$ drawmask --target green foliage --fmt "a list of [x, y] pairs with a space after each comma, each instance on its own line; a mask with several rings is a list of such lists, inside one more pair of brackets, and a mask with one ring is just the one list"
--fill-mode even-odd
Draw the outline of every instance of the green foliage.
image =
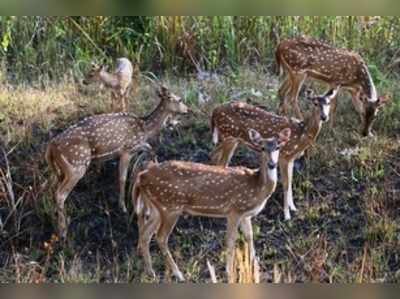
[[142, 70], [157, 72], [168, 70], [178, 72], [198, 69], [217, 70], [226, 67], [234, 69], [239, 65], [248, 64], [262, 64], [268, 68], [273, 66], [275, 45], [283, 38], [301, 34], [311, 35], [328, 40], [339, 46], [350, 47], [361, 53], [372, 67], [373, 76], [380, 82], [384, 80], [385, 66], [396, 60], [397, 50], [399, 46], [400, 22], [398, 17], [383, 17], [376, 19], [368, 17], [321, 17], [315, 16], [291, 17], [129, 17], [0, 17], [0, 62], [6, 65], [8, 79], [14, 82], [62, 78], [64, 74], [72, 69], [75, 76], [81, 76], [88, 62], [95, 60], [110, 63], [118, 56], [125, 56], [139, 63]]

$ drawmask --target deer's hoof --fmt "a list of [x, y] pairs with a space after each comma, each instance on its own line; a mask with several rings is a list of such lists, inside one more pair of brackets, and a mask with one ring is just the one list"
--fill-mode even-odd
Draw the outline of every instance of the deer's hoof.
[[156, 275], [154, 270], [152, 269], [148, 269], [145, 271], [147, 276], [151, 279], [154, 280], [156, 280]]
[[127, 213], [127, 209], [125, 205], [124, 204], [120, 204], [120, 209], [121, 207], [122, 212], [126, 214]]
[[185, 279], [181, 271], [178, 271], [175, 273], [174, 274], [178, 280], [180, 282], [184, 282], [185, 280]]

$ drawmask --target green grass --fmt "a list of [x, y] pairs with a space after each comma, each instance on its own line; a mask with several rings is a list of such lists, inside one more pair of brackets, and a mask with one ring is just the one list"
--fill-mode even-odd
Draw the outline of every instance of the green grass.
[[[295, 173], [294, 186], [295, 201], [299, 210], [290, 222], [283, 221], [282, 201], [283, 193], [280, 185], [269, 201], [264, 211], [254, 219], [256, 250], [260, 260], [263, 281], [299, 282], [308, 281], [333, 282], [399, 282], [400, 256], [400, 230], [399, 195], [400, 151], [398, 141], [400, 105], [395, 100], [380, 113], [374, 126], [375, 138], [364, 139], [358, 133], [359, 121], [348, 97], [341, 94], [337, 114], [337, 124], [334, 129], [324, 126], [316, 144], [310, 150], [302, 173]], [[108, 93], [95, 87], [82, 88], [67, 79], [60, 83], [49, 83], [43, 86], [0, 85], [0, 131], [5, 149], [11, 151], [8, 156], [15, 198], [20, 199], [15, 217], [11, 217], [0, 233], [0, 282], [153, 282], [143, 274], [142, 261], [136, 251], [138, 235], [135, 222], [129, 224], [117, 205], [116, 164], [109, 162], [104, 164], [98, 174], [93, 166], [71, 194], [66, 203], [70, 223], [67, 248], [62, 249], [50, 240], [54, 229], [54, 210], [47, 166], [43, 154], [50, 133], [55, 134], [85, 116], [107, 111], [110, 103]], [[159, 160], [176, 159], [206, 161], [212, 148], [209, 119], [212, 109], [220, 103], [235, 96], [248, 97], [252, 90], [261, 92], [261, 97], [252, 97], [254, 101], [264, 104], [272, 111], [276, 111], [278, 78], [258, 68], [240, 67], [234, 73], [228, 72], [218, 75], [218, 79], [200, 81], [192, 77], [177, 77], [170, 74], [162, 76], [162, 81], [176, 93], [183, 96], [196, 113], [181, 118], [181, 125], [174, 130], [165, 129], [159, 139], [153, 141]], [[170, 246], [178, 264], [188, 280], [194, 282], [210, 281], [206, 260], [215, 266], [218, 278], [224, 279], [224, 224], [222, 220], [194, 217], [182, 217], [170, 239]], [[137, 98], [130, 98], [130, 110], [142, 115], [156, 104], [155, 88], [147, 79], [141, 78]], [[159, 281], [175, 281], [164, 268], [164, 262], [154, 241], [150, 247]], [[243, 146], [234, 157], [233, 165], [255, 166], [257, 157]], [[393, 80], [377, 87], [380, 93], [399, 94], [397, 81]], [[0, 215], [3, 222], [10, 211], [9, 197], [0, 197]], [[201, 106], [198, 102], [198, 91], [201, 87], [211, 100]], [[345, 149], [356, 149], [350, 157], [340, 154]], [[303, 110], [309, 110], [310, 106], [302, 101]]]
[[228, 69], [235, 72], [242, 65], [262, 65], [271, 72], [274, 64], [274, 51], [279, 40], [301, 34], [305, 34], [328, 40], [338, 46], [351, 48], [361, 53], [366, 60], [374, 78], [378, 83], [385, 82], [389, 71], [398, 71], [398, 63], [397, 50], [399, 46], [400, 18], [396, 16], [389, 16], [374, 18], [358, 16], [268, 16], [260, 17], [204, 16], [192, 17], [188, 16], [158, 17], [109, 17], [105, 16], [85, 17], [50, 17], [36, 16], [28, 17], [0, 16], [0, 68], [5, 71], [0, 76], [0, 82], [6, 79], [13, 82], [45, 82], [57, 80], [62, 83], [64, 78], [72, 76], [79, 77], [87, 71], [87, 67], [92, 59], [100, 62], [104, 60], [110, 65], [117, 57], [125, 56], [139, 64], [142, 71], [151, 71], [159, 74], [167, 69], [177, 74], [200, 69], [215, 70]]

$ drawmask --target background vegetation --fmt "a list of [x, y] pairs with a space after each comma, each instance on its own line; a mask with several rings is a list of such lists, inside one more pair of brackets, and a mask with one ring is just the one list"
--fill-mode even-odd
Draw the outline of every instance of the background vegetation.
[[[280, 186], [269, 201], [266, 208], [254, 221], [257, 254], [260, 258], [262, 281], [279, 282], [309, 281], [330, 282], [400, 282], [400, 150], [399, 146], [400, 116], [399, 93], [400, 17], [88, 17], [0, 17], [0, 282], [109, 282], [146, 281], [140, 259], [136, 254], [137, 232], [135, 222], [123, 215], [117, 205], [116, 168], [115, 161], [106, 162], [98, 171], [93, 166], [67, 199], [68, 214], [71, 219], [67, 248], [60, 248], [54, 236], [54, 206], [49, 170], [43, 157], [46, 144], [51, 137], [85, 116], [109, 111], [110, 94], [96, 86], [83, 87], [80, 83], [92, 59], [112, 65], [116, 57], [125, 56], [139, 64], [141, 75], [137, 79], [137, 85], [129, 100], [131, 111], [142, 116], [156, 104], [155, 86], [150, 79], [157, 78], [183, 97], [196, 113], [181, 118], [181, 124], [175, 129], [165, 129], [157, 140], [152, 140], [159, 160], [177, 159], [207, 162], [209, 153], [212, 148], [208, 122], [211, 111], [218, 104], [229, 99], [250, 97], [275, 112], [277, 105], [276, 93], [281, 79], [277, 77], [274, 64], [274, 49], [279, 41], [289, 36], [308, 34], [360, 52], [368, 63], [379, 93], [391, 95], [393, 101], [380, 112], [374, 125], [375, 138], [362, 139], [358, 133], [360, 123], [347, 95], [340, 93], [336, 128], [324, 126], [318, 141], [311, 149], [302, 169], [295, 174], [294, 191], [298, 211], [290, 223], [283, 221], [282, 202], [283, 194]], [[214, 265], [219, 279], [223, 278], [223, 243], [225, 227], [223, 221], [190, 217], [180, 220], [171, 239], [171, 249], [186, 277], [193, 282], [210, 281], [206, 259]], [[233, 160], [235, 165], [256, 166], [256, 154], [242, 147]], [[164, 276], [163, 261], [156, 246], [151, 246], [160, 281], [170, 280], [168, 272]], [[302, 109], [307, 112], [310, 107], [306, 101], [301, 101]]]
[[196, 69], [211, 70], [234, 69], [243, 64], [260, 64], [267, 69], [271, 69], [274, 59], [274, 50], [280, 39], [300, 34], [307, 34], [328, 40], [339, 46], [352, 48], [360, 52], [377, 71], [387, 71], [397, 63], [400, 38], [400, 21], [398, 17], [240, 17], [103, 17], [0, 17], [1, 60], [7, 79], [18, 82], [50, 79], [60, 80], [67, 74], [80, 75], [89, 61], [95, 59], [109, 63], [119, 56], [126, 56], [139, 63], [142, 71], [158, 72], [167, 70], [177, 72]]

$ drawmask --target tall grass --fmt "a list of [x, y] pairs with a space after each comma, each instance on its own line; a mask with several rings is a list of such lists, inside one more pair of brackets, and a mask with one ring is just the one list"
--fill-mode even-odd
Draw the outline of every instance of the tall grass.
[[392, 66], [397, 63], [398, 50], [400, 41], [400, 17], [321, 17], [317, 16], [287, 17], [184, 17], [99, 17], [0, 17], [0, 55], [3, 77], [11, 82], [32, 81], [61, 78], [68, 75], [80, 76], [88, 62], [94, 60], [110, 62], [117, 56], [126, 56], [139, 63], [142, 70], [157, 72], [168, 70], [178, 72], [202, 69], [209, 70], [217, 70], [228, 67], [233, 69], [242, 64], [261, 64], [268, 68], [272, 68], [275, 46], [281, 39], [300, 34], [307, 34], [328, 40], [339, 46], [348, 47], [360, 51], [369, 63], [381, 71], [392, 70]]

